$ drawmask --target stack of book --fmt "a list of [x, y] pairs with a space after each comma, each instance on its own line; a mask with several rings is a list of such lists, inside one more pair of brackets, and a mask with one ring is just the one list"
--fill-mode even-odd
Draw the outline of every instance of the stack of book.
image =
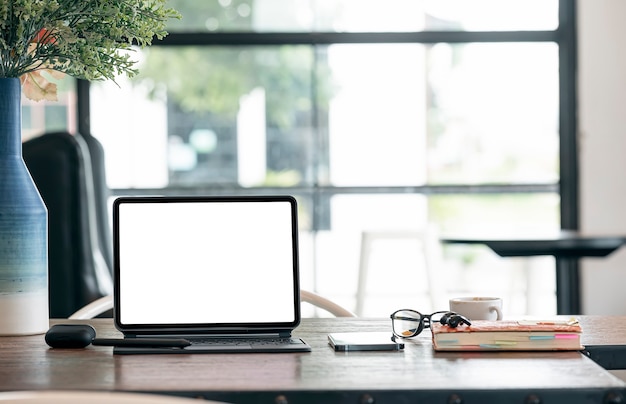
[[435, 350], [440, 351], [500, 351], [525, 350], [529, 351], [572, 350], [582, 350], [581, 341], [582, 328], [576, 319], [567, 320], [531, 320], [509, 321], [494, 321], [478, 320], [472, 321], [472, 326], [462, 325], [454, 328], [436, 323], [431, 324], [433, 345]]

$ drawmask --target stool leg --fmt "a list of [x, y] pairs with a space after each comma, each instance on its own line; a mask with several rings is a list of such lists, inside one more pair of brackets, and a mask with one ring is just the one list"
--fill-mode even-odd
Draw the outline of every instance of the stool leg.
[[369, 259], [371, 244], [371, 239], [367, 233], [363, 232], [361, 236], [361, 244], [359, 264], [359, 271], [356, 298], [355, 314], [358, 316], [362, 316], [364, 307], [364, 302], [367, 284], [367, 278], [369, 266]]

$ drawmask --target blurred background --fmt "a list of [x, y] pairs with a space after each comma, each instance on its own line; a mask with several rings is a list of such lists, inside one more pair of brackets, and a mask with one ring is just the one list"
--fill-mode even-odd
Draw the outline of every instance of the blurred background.
[[[105, 146], [107, 182], [114, 196], [157, 194], [177, 195], [292, 194], [299, 201], [301, 285], [366, 316], [384, 316], [401, 307], [427, 312], [446, 308], [449, 297], [490, 294], [504, 298], [504, 314], [556, 314], [555, 261], [552, 257], [502, 258], [483, 245], [452, 245], [439, 242], [443, 236], [523, 235], [550, 234], [569, 227], [600, 234], [626, 234], [626, 223], [620, 212], [626, 201], [626, 186], [619, 178], [624, 169], [624, 123], [626, 51], [619, 46], [626, 30], [618, 17], [625, 14], [626, 6], [620, 0], [509, 0], [430, 0], [215, 0], [199, 2], [169, 0], [184, 17], [171, 23], [168, 37], [148, 49], [132, 52], [141, 74], [131, 80], [121, 76], [116, 83], [88, 83], [62, 79], [59, 103], [22, 101], [25, 139], [52, 130], [90, 132]], [[620, 250], [606, 259], [582, 259], [583, 314], [625, 314], [626, 307], [621, 289], [625, 256]]]

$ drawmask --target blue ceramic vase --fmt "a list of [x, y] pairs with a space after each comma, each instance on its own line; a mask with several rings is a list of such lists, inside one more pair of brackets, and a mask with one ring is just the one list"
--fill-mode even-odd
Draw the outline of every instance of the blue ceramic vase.
[[21, 126], [21, 84], [18, 78], [0, 78], [0, 336], [37, 334], [45, 332], [49, 325], [48, 298], [47, 223], [47, 210], [33, 181], [22, 157]]

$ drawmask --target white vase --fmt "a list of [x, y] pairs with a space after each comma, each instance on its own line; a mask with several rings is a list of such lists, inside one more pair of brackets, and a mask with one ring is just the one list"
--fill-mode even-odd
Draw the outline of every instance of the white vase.
[[21, 128], [21, 84], [18, 78], [0, 78], [0, 336], [8, 336], [38, 334], [44, 333], [49, 327], [48, 292], [47, 223], [47, 209], [30, 175], [22, 157]]

